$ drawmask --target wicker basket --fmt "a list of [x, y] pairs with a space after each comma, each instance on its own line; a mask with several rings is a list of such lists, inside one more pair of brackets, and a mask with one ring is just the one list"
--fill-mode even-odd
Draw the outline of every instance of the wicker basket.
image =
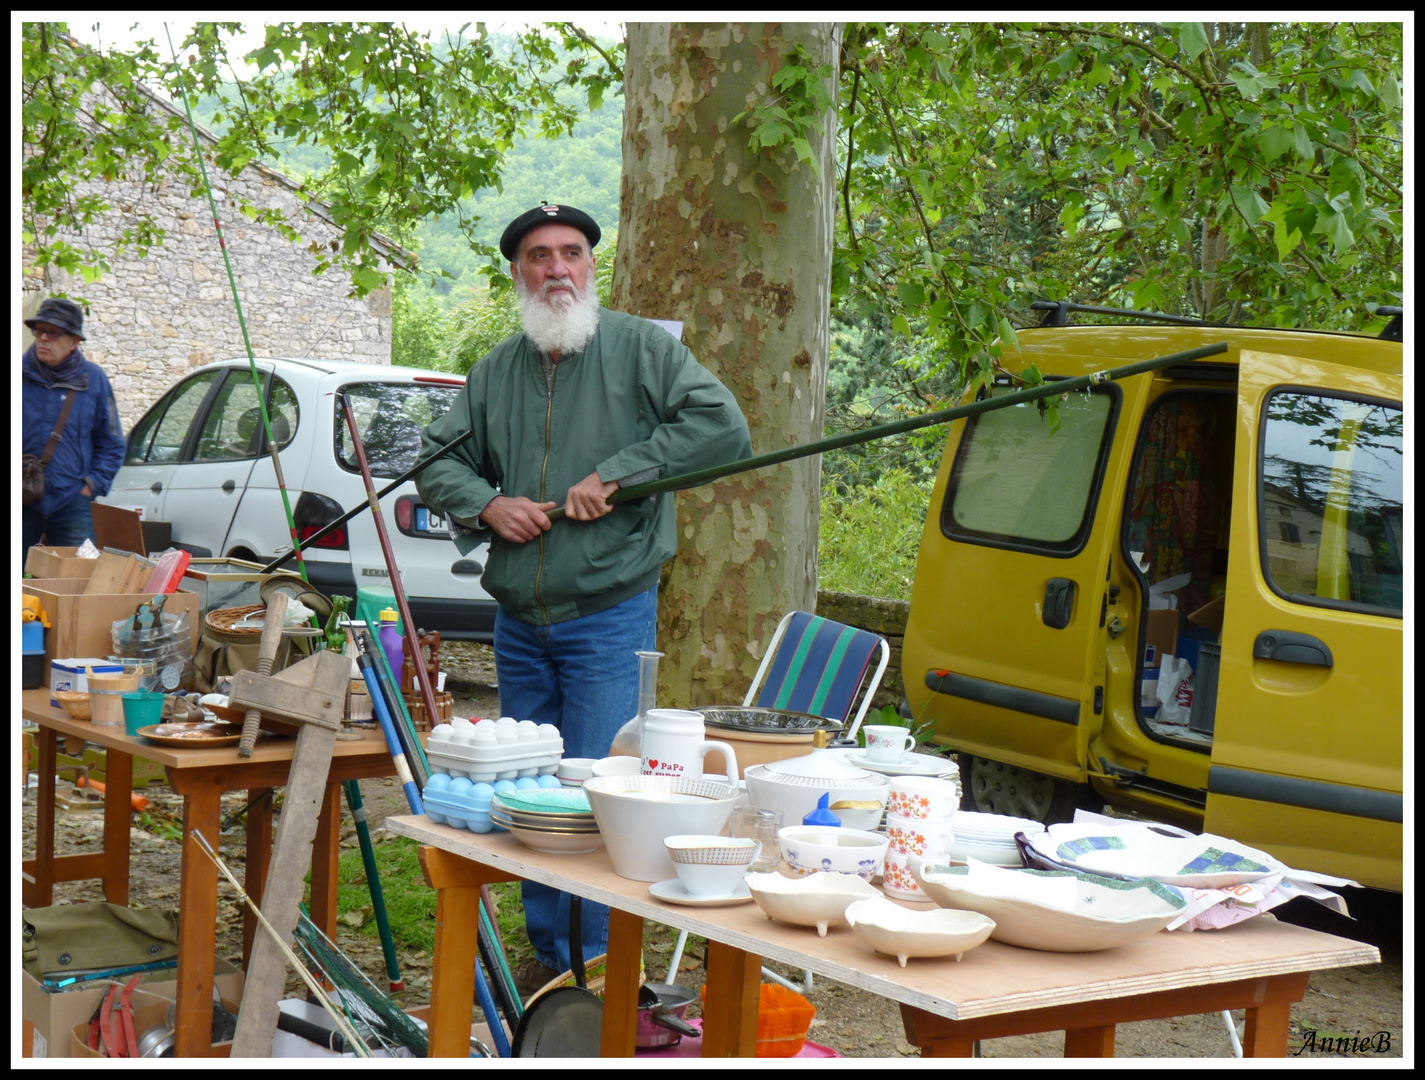
[[90, 693], [75, 691], [53, 691], [52, 696], [64, 709], [72, 719], [79, 721], [89, 721], [93, 718]]
[[216, 632], [241, 636], [246, 635], [260, 637], [263, 628], [261, 625], [236, 628], [235, 624], [253, 614], [266, 611], [266, 604], [255, 604], [244, 606], [212, 610], [205, 617], [205, 623], [208, 628]]

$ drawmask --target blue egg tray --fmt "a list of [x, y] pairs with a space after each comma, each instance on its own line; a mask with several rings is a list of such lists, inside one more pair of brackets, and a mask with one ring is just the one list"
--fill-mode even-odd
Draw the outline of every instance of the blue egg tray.
[[454, 776], [441, 772], [432, 772], [421, 796], [426, 813], [432, 822], [481, 833], [504, 830], [492, 822], [489, 815], [490, 802], [493, 794], [541, 788], [558, 788], [562, 786], [556, 776], [547, 774], [536, 777], [522, 777], [516, 780], [499, 780], [493, 783], [475, 782], [464, 776]]

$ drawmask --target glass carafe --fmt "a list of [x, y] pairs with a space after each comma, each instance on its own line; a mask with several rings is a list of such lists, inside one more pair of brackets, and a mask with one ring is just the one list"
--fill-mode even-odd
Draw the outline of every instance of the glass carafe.
[[610, 756], [626, 756], [641, 757], [644, 721], [647, 711], [656, 706], [656, 693], [658, 661], [664, 654], [660, 652], [639, 650], [636, 654], [639, 659], [639, 694], [637, 714], [616, 733], [609, 752]]

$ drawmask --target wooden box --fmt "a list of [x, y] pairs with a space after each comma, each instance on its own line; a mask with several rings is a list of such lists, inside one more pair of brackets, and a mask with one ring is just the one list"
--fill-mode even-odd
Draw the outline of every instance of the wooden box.
[[[30, 579], [23, 582], [23, 591], [38, 597], [51, 621], [51, 628], [45, 635], [44, 670], [57, 658], [92, 656], [106, 657], [114, 652], [111, 633], [114, 621], [134, 615], [140, 605], [150, 598], [146, 593], [116, 594], [100, 593], [83, 595], [88, 580], [81, 578], [60, 578], [56, 579]], [[180, 589], [169, 596], [164, 611], [166, 616], [187, 612], [192, 647], [195, 654], [201, 631], [198, 596], [194, 593]]]
[[29, 549], [24, 569], [35, 578], [68, 578], [87, 579], [97, 564], [97, 559], [78, 558], [75, 553], [78, 549], [74, 547], [50, 547], [37, 545]]

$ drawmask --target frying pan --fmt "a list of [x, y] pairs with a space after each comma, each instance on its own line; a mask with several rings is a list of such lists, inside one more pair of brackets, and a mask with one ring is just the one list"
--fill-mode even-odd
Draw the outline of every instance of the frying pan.
[[511, 1057], [575, 1057], [596, 1058], [600, 1055], [603, 1001], [587, 989], [581, 930], [581, 898], [571, 894], [569, 939], [571, 966], [577, 986], [560, 987], [544, 992], [529, 1002], [514, 1032]]
[[684, 1035], [699, 1038], [701, 1031], [684, 1020], [683, 1015], [697, 997], [694, 991], [677, 985], [644, 983], [639, 990], [635, 1048], [652, 1048], [677, 1045]]

